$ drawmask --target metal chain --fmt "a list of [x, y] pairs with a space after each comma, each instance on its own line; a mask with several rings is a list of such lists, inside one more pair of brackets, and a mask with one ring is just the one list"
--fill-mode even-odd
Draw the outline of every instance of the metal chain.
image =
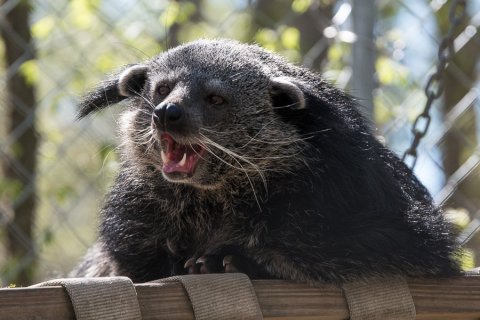
[[448, 31], [440, 43], [438, 50], [438, 61], [435, 72], [430, 76], [424, 89], [427, 100], [422, 113], [418, 115], [413, 124], [411, 131], [414, 137], [410, 146], [405, 152], [401, 159], [405, 162], [409, 157], [411, 162], [410, 169], [414, 169], [418, 156], [417, 149], [421, 140], [426, 134], [431, 123], [430, 109], [434, 101], [442, 95], [444, 88], [444, 73], [449, 62], [455, 54], [454, 45], [454, 33], [457, 28], [463, 21], [466, 15], [466, 0], [453, 0], [448, 14], [450, 25]]

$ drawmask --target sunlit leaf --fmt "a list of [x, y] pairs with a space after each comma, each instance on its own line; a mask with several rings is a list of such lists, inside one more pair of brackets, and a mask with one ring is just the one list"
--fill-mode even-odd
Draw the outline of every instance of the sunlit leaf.
[[461, 266], [463, 270], [467, 270], [471, 269], [475, 267], [475, 255], [473, 251], [469, 249], [463, 248], [461, 251], [461, 261], [460, 259]]
[[255, 34], [255, 41], [264, 47], [269, 50], [275, 50], [276, 47], [276, 43], [278, 39], [278, 35], [277, 34], [274, 30], [265, 28], [260, 30]]
[[22, 183], [19, 181], [20, 180], [3, 177], [0, 180], [0, 193], [2, 196], [2, 198], [12, 200], [16, 198], [20, 193], [23, 187]]
[[196, 11], [196, 7], [194, 3], [190, 2], [186, 2], [181, 4], [180, 10], [177, 17], [177, 22], [179, 23], [183, 23], [187, 21]]
[[292, 3], [292, 10], [300, 14], [305, 12], [308, 10], [312, 3], [312, 0], [294, 0]]
[[60, 204], [64, 204], [75, 195], [75, 190], [71, 187], [73, 186], [65, 185], [64, 186], [60, 186], [56, 188], [55, 192], [55, 196], [56, 202], [58, 202]]
[[169, 2], [169, 4], [164, 12], [161, 14], [159, 19], [162, 26], [167, 27], [167, 28], [172, 26], [176, 21], [177, 23], [177, 18], [179, 14], [180, 10], [180, 4], [177, 2]]
[[52, 244], [55, 239], [55, 235], [51, 227], [45, 229], [43, 233], [43, 243], [44, 245], [48, 245]]
[[281, 37], [280, 37], [282, 45], [286, 48], [289, 49], [299, 49], [300, 34], [299, 30], [296, 28], [292, 27], [288, 27], [281, 33]]
[[469, 224], [471, 220], [469, 215], [468, 210], [467, 210], [463, 208], [449, 208], [445, 210], [445, 215], [446, 219], [461, 229], [465, 228]]
[[341, 58], [344, 53], [340, 44], [334, 44], [329, 48], [328, 53], [328, 59], [330, 62], [337, 61], [341, 60]]
[[374, 96], [374, 112], [375, 122], [379, 124], [384, 124], [392, 120], [393, 116], [393, 114], [388, 106], [382, 98], [378, 96]]
[[108, 72], [115, 68], [119, 64], [115, 64], [116, 60], [115, 62], [112, 58], [110, 53], [107, 53], [100, 55], [96, 61], [95, 62], [95, 66], [100, 70], [103, 72]]
[[31, 28], [33, 37], [38, 38], [36, 39], [42, 40], [46, 38], [51, 33], [55, 26], [55, 18], [52, 16], [47, 16], [34, 23]]
[[97, 1], [81, 0], [72, 0], [70, 4], [71, 8], [70, 13], [71, 11], [72, 21], [75, 26], [80, 29], [86, 29], [92, 26], [93, 22], [96, 18], [96, 10], [98, 5]]
[[378, 57], [376, 64], [376, 69], [378, 78], [381, 83], [385, 85], [398, 84], [396, 85], [405, 84], [408, 74], [408, 70], [403, 66], [391, 59], [384, 57]]
[[37, 60], [32, 59], [24, 62], [20, 65], [19, 69], [20, 73], [24, 76], [27, 82], [31, 85], [33, 85], [38, 82], [39, 76], [39, 70]]

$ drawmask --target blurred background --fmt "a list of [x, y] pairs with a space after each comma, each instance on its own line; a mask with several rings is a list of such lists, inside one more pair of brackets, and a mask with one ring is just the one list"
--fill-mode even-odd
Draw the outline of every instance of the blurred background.
[[99, 211], [103, 198], [118, 170], [116, 126], [121, 104], [93, 118], [76, 121], [76, 103], [80, 95], [114, 70], [125, 64], [141, 61], [181, 43], [200, 38], [230, 38], [257, 43], [286, 57], [293, 62], [321, 72], [326, 79], [358, 98], [375, 127], [377, 135], [400, 156], [411, 150], [405, 159], [411, 165], [416, 162], [415, 172], [431, 192], [438, 204], [444, 205], [447, 214], [460, 228], [459, 241], [465, 243], [464, 268], [471, 268], [480, 261], [480, 186], [480, 89], [479, 85], [480, 35], [480, 0], [459, 1], [449, 0], [365, 0], [361, 1], [331, 0], [159, 0], [155, 1], [141, 0], [0, 0], [0, 286], [23, 286], [48, 278], [64, 276], [78, 261], [95, 239]]

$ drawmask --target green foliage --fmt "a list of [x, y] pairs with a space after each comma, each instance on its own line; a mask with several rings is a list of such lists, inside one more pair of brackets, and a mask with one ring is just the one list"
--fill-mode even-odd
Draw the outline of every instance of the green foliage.
[[54, 195], [55, 201], [59, 204], [64, 204], [75, 195], [76, 195], [74, 188], [70, 185], [60, 185], [62, 186], [57, 186], [53, 195]]
[[458, 229], [462, 230], [468, 226], [468, 225], [471, 221], [469, 214], [467, 210], [463, 208], [449, 208], [445, 210], [445, 215], [447, 219], [448, 220], [455, 225]]
[[275, 50], [277, 46], [276, 44], [278, 41], [278, 36], [276, 31], [272, 29], [267, 28], [263, 28], [258, 31], [255, 35], [255, 41], [260, 45], [269, 50]]
[[297, 28], [291, 27], [287, 27], [282, 30], [281, 31], [280, 39], [282, 44], [284, 48], [289, 49], [299, 50], [300, 32]]
[[351, 72], [348, 66], [350, 62], [349, 58], [351, 55], [351, 45], [347, 43], [334, 39], [330, 44], [328, 48], [326, 62], [323, 73], [324, 78], [338, 86], [345, 88], [347, 81], [350, 76], [349, 73]]
[[474, 251], [470, 249], [462, 248], [460, 253], [461, 259], [461, 268], [464, 270], [469, 270], [475, 267], [475, 255]]
[[34, 23], [32, 24], [31, 28], [32, 36], [38, 40], [43, 40], [47, 38], [52, 32], [55, 27], [55, 17], [52, 15], [48, 15]]
[[179, 33], [179, 37], [180, 42], [186, 42], [192, 39], [199, 39], [215, 35], [216, 31], [210, 24], [203, 22], [197, 23], [185, 23]]
[[116, 148], [111, 144], [105, 144], [101, 146], [100, 147], [100, 151], [99, 151], [101, 159], [103, 160], [103, 162], [107, 161], [108, 157], [114, 152]]
[[313, 0], [296, 0], [292, 1], [292, 6], [291, 6], [293, 11], [300, 14], [305, 12], [309, 9], [313, 2]]
[[22, 191], [23, 185], [19, 180], [15, 179], [11, 179], [4, 177], [3, 176], [1, 180], [0, 178], [0, 196], [1, 194], [0, 200], [2, 200], [13, 201], [20, 193]]
[[282, 26], [276, 29], [266, 28], [261, 29], [256, 32], [255, 37], [255, 42], [256, 42], [265, 48], [272, 51], [278, 52], [285, 56], [289, 60], [293, 62], [300, 62], [301, 57], [299, 45], [300, 39], [300, 33], [297, 28], [293, 27]]
[[39, 79], [39, 70], [38, 65], [36, 60], [31, 59], [24, 62], [20, 65], [19, 72], [23, 75], [26, 80], [27, 83], [31, 85], [38, 83]]
[[161, 24], [166, 27], [171, 27], [174, 23], [182, 24], [188, 21], [189, 18], [195, 13], [197, 8], [194, 3], [190, 2], [175, 2], [171, 1], [164, 12], [160, 15], [159, 20]]
[[[464, 230], [468, 226], [471, 221], [470, 215], [466, 209], [462, 208], [447, 208], [445, 211], [445, 215], [448, 221], [454, 224], [455, 227], [459, 230]], [[467, 270], [471, 269], [475, 267], [475, 253], [473, 249], [462, 247], [459, 253], [460, 263], [463, 270]]]
[[43, 231], [43, 241], [42, 241], [44, 245], [49, 245], [53, 243], [55, 239], [55, 234], [51, 227], [47, 228]]
[[70, 8], [71, 12], [70, 16], [72, 17], [72, 24], [79, 29], [86, 29], [84, 30], [90, 29], [93, 24], [95, 23], [98, 18], [97, 13], [98, 15], [98, 8], [100, 1], [98, 0], [72, 0], [70, 3]]
[[376, 65], [376, 69], [378, 80], [384, 85], [405, 86], [407, 83], [407, 79], [409, 72], [405, 67], [394, 60], [393, 59], [382, 56], [377, 59]]

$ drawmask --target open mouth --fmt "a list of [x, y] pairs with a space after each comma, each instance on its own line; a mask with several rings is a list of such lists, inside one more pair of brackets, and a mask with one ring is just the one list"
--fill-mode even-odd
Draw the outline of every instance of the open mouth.
[[185, 145], [176, 142], [170, 134], [166, 133], [162, 133], [160, 137], [161, 143], [161, 156], [163, 164], [162, 171], [167, 174], [174, 173], [182, 173], [188, 176], [192, 176], [204, 151], [204, 148], [197, 144]]

